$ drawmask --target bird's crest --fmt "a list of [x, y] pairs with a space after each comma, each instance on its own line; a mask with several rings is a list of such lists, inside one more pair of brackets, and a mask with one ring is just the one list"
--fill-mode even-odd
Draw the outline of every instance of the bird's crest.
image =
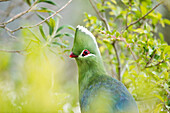
[[86, 49], [90, 51], [92, 53], [96, 55], [100, 56], [100, 54], [96, 40], [93, 34], [88, 30], [84, 27], [79, 25], [78, 25], [76, 29], [74, 41], [72, 52], [76, 55], [80, 55], [82, 51]]

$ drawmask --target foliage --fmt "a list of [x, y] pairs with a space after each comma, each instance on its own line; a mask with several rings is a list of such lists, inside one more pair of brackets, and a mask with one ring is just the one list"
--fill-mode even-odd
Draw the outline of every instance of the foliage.
[[[157, 4], [157, 1], [147, 0], [123, 0], [119, 1], [113, 0], [109, 1], [101, 0], [96, 3], [97, 11], [99, 18], [95, 16], [85, 13], [85, 17], [84, 21], [86, 25], [95, 35], [99, 44], [100, 44], [100, 49], [105, 60], [106, 64], [113, 65], [107, 69], [112, 73], [113, 68], [117, 67], [116, 71], [111, 74], [115, 75], [117, 79], [121, 76], [123, 82], [129, 90], [134, 97], [137, 102], [139, 109], [141, 113], [151, 113], [166, 112], [169, 108], [167, 103], [168, 99], [170, 84], [170, 47], [164, 40], [163, 34], [159, 31], [158, 27], [160, 24], [163, 28], [166, 24], [170, 25], [170, 20], [164, 19], [162, 18], [162, 14], [156, 11], [151, 12], [143, 18], [142, 17], [150, 11], [154, 6], [153, 4]], [[118, 70], [119, 63], [118, 63], [115, 51], [114, 50], [113, 44], [116, 40], [121, 66], [121, 70]], [[107, 15], [106, 21], [99, 17], [101, 14], [103, 18]], [[106, 22], [109, 24], [110, 30], [107, 27]], [[131, 25], [134, 21], [137, 21], [135, 24]], [[121, 71], [121, 75], [119, 75], [119, 71]], [[141, 21], [138, 21], [141, 17]], [[104, 20], [103, 23], [102, 25], [102, 20]]]
[[[62, 79], [65, 77], [64, 74], [66, 67], [63, 58], [64, 54], [70, 50], [69, 47], [68, 39], [73, 38], [72, 33], [63, 32], [62, 30], [66, 29], [74, 31], [75, 27], [74, 29], [71, 25], [65, 25], [59, 26], [59, 21], [61, 17], [59, 14], [55, 17], [53, 17], [48, 20], [44, 17], [43, 18], [44, 13], [49, 16], [55, 11], [49, 9], [44, 7], [35, 7], [33, 11], [41, 21], [45, 20], [44, 24], [38, 25], [38, 29], [36, 28], [32, 28], [22, 29], [21, 34], [22, 39], [20, 39], [20, 47], [24, 50], [20, 51], [11, 51], [21, 54], [19, 55], [13, 55], [9, 53], [0, 53], [0, 112], [16, 112], [20, 113], [31, 112], [72, 112], [77, 109], [79, 109], [77, 104], [76, 91], [76, 84], [71, 82], [71, 80], [67, 83], [63, 83]], [[36, 3], [38, 4], [43, 2], [44, 3], [52, 5], [57, 5], [53, 1], [49, 0], [40, 0]], [[31, 0], [26, 0], [26, 3], [30, 6], [36, 2]], [[72, 92], [67, 90], [67, 89], [72, 87]], [[17, 63], [13, 63], [13, 62], [17, 60]], [[22, 66], [18, 65], [20, 62]], [[14, 58], [17, 56], [17, 59]]]

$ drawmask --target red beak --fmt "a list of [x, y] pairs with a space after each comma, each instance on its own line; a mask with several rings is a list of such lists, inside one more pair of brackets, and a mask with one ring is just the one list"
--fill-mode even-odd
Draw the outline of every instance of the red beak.
[[69, 57], [72, 58], [74, 58], [79, 57], [72, 52]]

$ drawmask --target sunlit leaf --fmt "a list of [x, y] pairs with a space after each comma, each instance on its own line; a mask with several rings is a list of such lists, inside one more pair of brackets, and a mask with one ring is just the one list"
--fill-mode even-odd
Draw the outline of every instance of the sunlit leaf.
[[163, 103], [164, 101], [164, 100], [160, 95], [156, 95], [156, 93], [154, 96], [161, 100]]
[[64, 26], [60, 26], [57, 30], [56, 33], [57, 33], [63, 29], [66, 28], [68, 28], [72, 30], [76, 30], [70, 25], [62, 25]]
[[43, 30], [43, 26], [41, 25], [39, 25], [39, 29], [41, 34], [45, 41], [46, 39], [47, 41], [47, 38]]
[[55, 27], [55, 20], [51, 18], [49, 20], [49, 33], [51, 36], [53, 32]]

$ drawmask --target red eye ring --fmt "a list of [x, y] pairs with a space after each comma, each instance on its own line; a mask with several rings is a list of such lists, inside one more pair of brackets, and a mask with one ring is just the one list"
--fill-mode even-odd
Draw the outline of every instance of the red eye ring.
[[85, 49], [82, 54], [82, 56], [86, 56], [87, 55], [91, 53], [86, 49]]

